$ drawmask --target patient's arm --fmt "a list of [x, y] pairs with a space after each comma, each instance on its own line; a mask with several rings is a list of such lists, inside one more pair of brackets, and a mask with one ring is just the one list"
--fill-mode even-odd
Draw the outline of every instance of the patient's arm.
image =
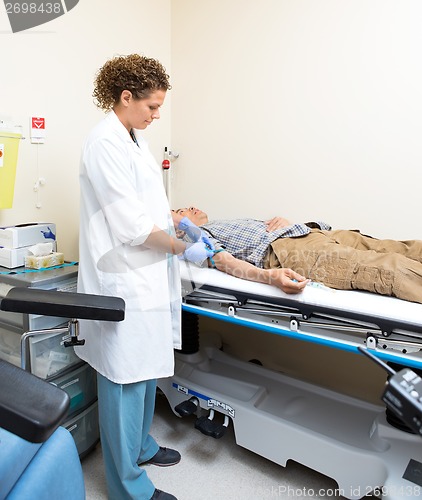
[[286, 293], [297, 293], [301, 292], [309, 281], [299, 274], [288, 268], [274, 269], [261, 269], [247, 262], [238, 259], [232, 256], [229, 252], [224, 251], [215, 254], [213, 258], [217, 269], [231, 275], [242, 279], [269, 284], [276, 286]]

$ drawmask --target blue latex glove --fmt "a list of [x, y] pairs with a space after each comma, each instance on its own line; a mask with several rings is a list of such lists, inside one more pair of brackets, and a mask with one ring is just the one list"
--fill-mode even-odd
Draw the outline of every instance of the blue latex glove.
[[200, 240], [202, 236], [201, 232], [202, 233], [201, 229], [197, 226], [187, 217], [183, 217], [180, 222], [178, 226], [178, 229], [185, 232], [191, 240], [195, 242], [200, 241]]
[[181, 257], [186, 260], [193, 262], [201, 262], [208, 258], [213, 256], [214, 252], [206, 247], [205, 242], [200, 241], [195, 243], [188, 243], [184, 252]]
[[183, 217], [178, 225], [178, 229], [185, 232], [190, 239], [195, 242], [203, 241], [211, 250], [216, 250], [213, 244], [207, 235], [187, 217]]
[[202, 233], [201, 241], [204, 242], [207, 249], [211, 251], [211, 256], [214, 254], [215, 248], [214, 244], [212, 242], [209, 238], [205, 233], [201, 231]]

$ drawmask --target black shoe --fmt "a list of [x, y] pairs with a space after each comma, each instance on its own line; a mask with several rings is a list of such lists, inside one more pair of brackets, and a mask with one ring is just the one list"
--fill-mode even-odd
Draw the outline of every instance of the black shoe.
[[178, 499], [174, 496], [168, 493], [162, 491], [158, 489], [155, 489], [153, 496], [152, 495], [151, 500], [176, 500]]
[[165, 467], [166, 466], [171, 466], [176, 464], [180, 462], [181, 456], [179, 452], [175, 450], [163, 447], [160, 447], [157, 453], [149, 460], [138, 465], [153, 465]]

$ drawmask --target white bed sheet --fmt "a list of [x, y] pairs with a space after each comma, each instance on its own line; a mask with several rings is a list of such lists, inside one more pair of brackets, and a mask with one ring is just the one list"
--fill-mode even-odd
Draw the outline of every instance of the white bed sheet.
[[225, 289], [229, 295], [231, 290], [246, 294], [265, 296], [274, 298], [278, 297], [291, 299], [303, 304], [326, 307], [338, 312], [345, 311], [351, 311], [377, 318], [401, 321], [409, 325], [422, 326], [422, 304], [410, 302], [395, 298], [362, 291], [349, 291], [337, 290], [311, 283], [300, 294], [286, 294], [275, 286], [244, 280], [231, 276], [216, 269], [202, 268], [188, 262], [181, 261], [181, 277], [188, 285], [193, 284], [195, 289], [200, 289], [202, 285], [208, 285]]

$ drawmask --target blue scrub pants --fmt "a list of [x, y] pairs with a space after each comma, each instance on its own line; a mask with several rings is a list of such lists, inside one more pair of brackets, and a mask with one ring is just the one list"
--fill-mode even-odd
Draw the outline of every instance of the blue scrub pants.
[[149, 434], [154, 412], [156, 391], [156, 379], [129, 384], [116, 384], [97, 373], [98, 389], [98, 402], [101, 443], [109, 498], [111, 500], [150, 500], [154, 493], [155, 488], [144, 469], [139, 467], [137, 463], [144, 462], [153, 457], [159, 449], [158, 444]]

